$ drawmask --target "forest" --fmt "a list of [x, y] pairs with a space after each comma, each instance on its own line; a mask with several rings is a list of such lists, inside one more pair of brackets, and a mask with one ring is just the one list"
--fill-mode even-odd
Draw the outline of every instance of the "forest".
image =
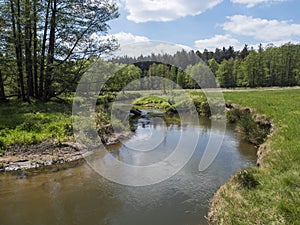
[[[112, 59], [113, 62], [128, 64], [134, 64], [139, 68], [136, 68], [137, 72], [143, 77], [149, 77], [155, 74], [159, 74], [163, 77], [168, 78], [184, 89], [200, 88], [199, 83], [202, 87], [208, 87], [212, 83], [210, 74], [212, 73], [216, 79], [221, 88], [249, 87], [254, 88], [254, 87], [287, 86], [295, 86], [300, 85], [300, 45], [291, 43], [287, 43], [279, 47], [277, 47], [272, 44], [268, 44], [264, 49], [261, 43], [256, 51], [254, 48], [249, 49], [247, 45], [240, 51], [235, 51], [233, 46], [225, 47], [222, 50], [217, 48], [213, 53], [206, 50], [202, 52], [198, 51], [192, 51], [188, 52], [184, 50], [173, 55], [161, 55], [141, 56], [134, 58], [126, 56]], [[134, 69], [131, 66], [129, 70]]]

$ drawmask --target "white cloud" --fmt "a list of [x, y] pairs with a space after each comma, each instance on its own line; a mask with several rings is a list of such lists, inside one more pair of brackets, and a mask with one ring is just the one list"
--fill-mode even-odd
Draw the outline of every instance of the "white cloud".
[[195, 47], [201, 51], [202, 51], [206, 48], [208, 50], [214, 51], [216, 48], [220, 48], [232, 46], [237, 50], [239, 50], [240, 46], [240, 44], [238, 40], [227, 34], [225, 35], [216, 35], [213, 37], [208, 39], [204, 39], [195, 41]]
[[121, 0], [124, 4], [126, 9], [128, 10], [129, 14], [127, 18], [128, 19], [137, 23], [153, 21], [170, 21], [175, 20], [179, 18], [191, 15], [192, 16], [200, 14], [208, 9], [212, 8], [222, 2], [224, 0], [188, 0], [190, 1], [182, 0]]
[[105, 39], [109, 38], [109, 39], [113, 38], [117, 39], [120, 46], [118, 50], [114, 52], [112, 52], [106, 57], [110, 58], [113, 57], [126, 55], [132, 57], [137, 57], [141, 55], [148, 56], [146, 55], [151, 55], [152, 53], [157, 54], [174, 54], [178, 51], [180, 51], [184, 48], [187, 52], [193, 49], [185, 45], [169, 43], [165, 42], [155, 41], [150, 40], [148, 37], [142, 36], [134, 35], [131, 33], [120, 32], [120, 33], [104, 36], [106, 37], [100, 37]]
[[149, 38], [148, 38], [144, 36], [134, 35], [131, 33], [129, 33], [121, 32], [116, 34], [110, 35], [108, 36], [111, 38], [115, 38], [117, 39], [119, 44], [122, 45], [131, 44], [129, 43], [144, 42], [149, 41]]
[[248, 8], [254, 7], [254, 6], [262, 3], [269, 4], [281, 2], [288, 1], [286, 0], [231, 0], [232, 3], [246, 4]]
[[119, 50], [115, 52], [114, 53], [115, 56], [119, 56], [126, 55], [132, 57], [137, 57], [141, 55], [146, 56], [153, 54], [151, 53], [158, 54], [174, 54], [178, 51], [180, 51], [184, 49], [188, 51], [192, 49], [190, 48], [182, 45], [166, 43], [167, 42], [151, 41], [147, 41], [145, 42], [138, 42], [126, 45], [121, 45]]
[[300, 24], [294, 24], [289, 21], [268, 20], [259, 18], [255, 18], [247, 16], [241, 15], [236, 15], [227, 17], [230, 21], [225, 23], [222, 25], [224, 30], [235, 34], [253, 37], [257, 40], [261, 41], [272, 42], [272, 41], [289, 40], [295, 37], [300, 37]]
[[289, 39], [291, 40], [283, 40], [272, 42], [264, 42], [248, 45], [249, 48], [253, 47], [256, 51], [257, 50], [259, 49], [259, 46], [261, 43], [263, 48], [267, 48], [269, 46], [275, 46], [279, 47], [285, 44], [290, 43], [298, 43], [300, 42], [295, 40]]

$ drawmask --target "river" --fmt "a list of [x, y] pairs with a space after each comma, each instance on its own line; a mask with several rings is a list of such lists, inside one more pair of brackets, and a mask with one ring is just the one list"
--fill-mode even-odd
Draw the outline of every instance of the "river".
[[[192, 158], [176, 175], [160, 183], [143, 187], [133, 187], [120, 185], [107, 180], [97, 173], [86, 163], [73, 168], [66, 169], [56, 172], [46, 172], [31, 176], [0, 176], [0, 225], [7, 225], [105, 225], [202, 225], [207, 224], [206, 217], [209, 206], [209, 201], [213, 196], [214, 192], [235, 173], [243, 168], [255, 165], [256, 157], [256, 152], [254, 147], [244, 142], [234, 129], [233, 125], [228, 125], [220, 152], [209, 168], [203, 172], [199, 172], [198, 167], [209, 137], [210, 132], [219, 132], [215, 129], [211, 129], [211, 121], [206, 118], [200, 118], [200, 125], [191, 121], [183, 127], [172, 123], [165, 129], [162, 129], [163, 124], [139, 123], [136, 132], [135, 136], [121, 144], [110, 146], [110, 153], [98, 154], [101, 150], [95, 153], [95, 160], [100, 157], [104, 157], [108, 154], [112, 154], [120, 160], [129, 163], [137, 162], [145, 164], [150, 163], [147, 153], [130, 151], [129, 147], [136, 141], [140, 141], [147, 138], [147, 134], [159, 134], [163, 131], [164, 141], [157, 146], [156, 150], [158, 158], [166, 157], [172, 150], [179, 136], [186, 132], [188, 137], [190, 133], [199, 132], [200, 137]], [[189, 138], [184, 138], [183, 142], [190, 143]]]

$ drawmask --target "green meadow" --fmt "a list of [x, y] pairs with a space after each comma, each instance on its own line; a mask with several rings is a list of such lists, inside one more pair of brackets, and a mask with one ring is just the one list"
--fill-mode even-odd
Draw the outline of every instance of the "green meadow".
[[239, 92], [225, 92], [224, 96], [227, 102], [235, 103], [244, 106], [250, 107], [255, 109], [257, 113], [266, 115], [270, 118], [274, 125], [272, 134], [261, 147], [263, 154], [262, 162], [260, 167], [247, 169], [237, 174], [227, 183], [221, 187], [215, 197], [211, 207], [211, 220], [212, 224], [299, 224], [300, 206], [300, 100], [300, 89], [283, 89], [281, 90], [271, 90]]

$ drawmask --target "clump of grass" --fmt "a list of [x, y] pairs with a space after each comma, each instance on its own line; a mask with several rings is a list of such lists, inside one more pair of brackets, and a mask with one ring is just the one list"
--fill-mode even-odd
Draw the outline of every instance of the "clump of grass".
[[235, 176], [235, 180], [241, 188], [253, 189], [257, 187], [259, 184], [259, 183], [256, 179], [252, 173], [245, 169], [240, 172]]

